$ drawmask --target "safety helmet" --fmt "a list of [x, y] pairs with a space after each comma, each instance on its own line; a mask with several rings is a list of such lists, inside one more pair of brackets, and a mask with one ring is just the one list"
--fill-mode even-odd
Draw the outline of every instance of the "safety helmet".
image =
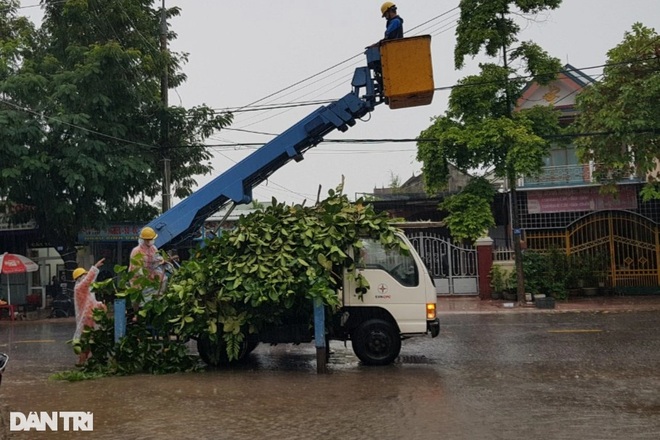
[[390, 9], [392, 8], [396, 8], [396, 5], [392, 2], [384, 2], [381, 7], [381, 12], [383, 17], [385, 17], [386, 12]]
[[80, 276], [84, 275], [87, 271], [83, 268], [78, 268], [74, 270], [72, 275], [74, 281], [78, 279]]
[[141, 239], [148, 240], [152, 240], [156, 238], [157, 236], [156, 232], [150, 227], [144, 227], [141, 231], [139, 236]]

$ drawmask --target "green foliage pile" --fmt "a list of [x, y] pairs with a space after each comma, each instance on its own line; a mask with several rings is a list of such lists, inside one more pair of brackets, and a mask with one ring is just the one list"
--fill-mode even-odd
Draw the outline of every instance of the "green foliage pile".
[[79, 349], [90, 349], [93, 354], [82, 367], [83, 371], [97, 373], [105, 375], [126, 375], [140, 373], [163, 374], [196, 370], [198, 366], [197, 360], [189, 354], [188, 349], [184, 341], [171, 334], [166, 327], [156, 327], [151, 325], [145, 320], [130, 323], [125, 337], [115, 344], [114, 339], [114, 318], [99, 311], [96, 318], [98, 329], [87, 329], [81, 338], [82, 344], [73, 347], [77, 353]]
[[[141, 373], [162, 374], [197, 370], [198, 366], [197, 360], [189, 354], [185, 341], [175, 336], [167, 322], [167, 316], [158, 312], [163, 310], [162, 298], [156, 298], [144, 305], [140, 312], [141, 319], [128, 322], [125, 335], [118, 343], [114, 343], [114, 315], [98, 310], [94, 311], [95, 328], [86, 327], [82, 333], [80, 341], [72, 341], [75, 354], [90, 350], [92, 355], [80, 368], [80, 375], [75, 370], [61, 374], [53, 378], [72, 381], [95, 378], [110, 375], [127, 375]], [[156, 283], [145, 276], [136, 276], [136, 272], [127, 272], [126, 267], [118, 266], [114, 268], [121, 274], [117, 287], [111, 279], [93, 285], [98, 296], [113, 296], [126, 299], [127, 305], [133, 302], [144, 303], [141, 287], [156, 287]]]
[[[313, 323], [313, 301], [319, 299], [330, 311], [339, 304], [337, 290], [341, 288], [343, 269], [351, 273], [355, 263], [348, 249], [361, 247], [360, 238], [373, 238], [388, 246], [406, 246], [395, 238], [396, 227], [389, 225], [386, 214], [376, 212], [361, 199], [352, 204], [342, 193], [330, 191], [328, 198], [312, 207], [286, 205], [273, 200], [273, 206], [241, 218], [236, 228], [210, 241], [174, 273], [164, 293], [141, 306], [137, 322], [129, 324], [126, 337], [114, 344], [113, 318], [103, 313], [96, 313], [97, 329], [86, 329], [74, 348], [77, 352], [90, 349], [93, 355], [81, 368], [87, 372], [101, 372], [105, 374], [162, 373], [195, 369], [195, 361], [187, 353], [185, 340], [203, 338], [226, 346], [228, 360], [237, 359], [241, 345], [249, 334], [257, 332], [267, 326], [290, 322]], [[143, 302], [142, 289], [150, 286], [151, 280], [138, 278], [123, 268], [115, 268], [122, 273], [115, 296], [127, 298], [127, 303]], [[365, 293], [369, 287], [367, 281], [356, 274], [356, 285]], [[115, 287], [109, 280], [96, 286], [101, 290]]]
[[[273, 201], [273, 206], [246, 216], [235, 229], [211, 241], [177, 271], [170, 283], [165, 299], [167, 308], [178, 312], [170, 321], [177, 334], [184, 338], [206, 336], [213, 342], [221, 338], [226, 342], [229, 359], [236, 358], [241, 343], [249, 333], [257, 332], [266, 326], [294, 321], [299, 322], [311, 321], [313, 300], [318, 299], [331, 309], [340, 304], [336, 289], [341, 288], [343, 269], [353, 270], [355, 262], [346, 251], [351, 247], [359, 248], [361, 236], [378, 239], [385, 245], [396, 245], [395, 228], [389, 225], [387, 215], [376, 213], [370, 205], [365, 205], [361, 199], [352, 204], [344, 195], [331, 191], [327, 199], [313, 207], [289, 206]], [[357, 284], [365, 293], [368, 286], [366, 281], [358, 274]]]

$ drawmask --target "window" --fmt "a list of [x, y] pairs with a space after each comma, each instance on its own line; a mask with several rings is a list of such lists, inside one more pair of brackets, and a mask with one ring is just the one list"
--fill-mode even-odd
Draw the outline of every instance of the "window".
[[362, 239], [363, 247], [359, 249], [359, 255], [357, 259], [357, 267], [363, 269], [373, 269], [385, 271], [403, 285], [409, 287], [417, 286], [419, 282], [419, 273], [413, 257], [409, 254], [404, 254], [398, 247], [394, 249], [386, 249], [377, 240], [369, 239]]
[[558, 166], [575, 165], [579, 164], [576, 153], [575, 146], [570, 144], [568, 147], [562, 148], [555, 147], [550, 150], [550, 156], [544, 158], [544, 166]]

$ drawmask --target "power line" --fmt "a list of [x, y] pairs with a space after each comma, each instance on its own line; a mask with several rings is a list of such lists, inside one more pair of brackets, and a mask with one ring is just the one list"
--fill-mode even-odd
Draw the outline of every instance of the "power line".
[[[32, 5], [27, 5], [19, 6], [15, 9], [23, 9], [36, 8], [41, 7], [41, 4], [30, 4]], [[54, 1], [48, 2], [51, 4], [62, 4], [67, 2], [69, 0], [61, 0], [59, 1]]]
[[[429, 138], [373, 138], [369, 139], [325, 139], [320, 141], [319, 144], [369, 144], [378, 145], [394, 143], [408, 143], [431, 142], [437, 142], [437, 139]], [[650, 128], [646, 129], [619, 131], [607, 131], [576, 133], [571, 133], [539, 136], [549, 140], [553, 139], [616, 135], [627, 134], [637, 134], [660, 133], [660, 128]], [[228, 148], [256, 149], [265, 145], [264, 143], [256, 142], [242, 142], [238, 143], [226, 142], [228, 143], [206, 144], [204, 146], [211, 149]], [[412, 151], [414, 150], [383, 150], [379, 151], [365, 150], [352, 150], [332, 150], [329, 152], [352, 153], [350, 152], [371, 153], [391, 153]], [[191, 146], [174, 146], [170, 148], [191, 148]]]
[[316, 105], [327, 104], [333, 101], [332, 99], [327, 99], [325, 100], [301, 101], [294, 101], [287, 103], [262, 105], [256, 106], [245, 106], [230, 108], [215, 108], [212, 110], [227, 113], [249, 112], [260, 111], [265, 111], [269, 110], [286, 108], [307, 106]]
[[355, 58], [363, 54], [358, 54], [348, 59], [338, 63], [320, 72], [310, 76], [291, 85], [270, 94], [264, 97], [246, 105], [239, 108], [239, 110], [243, 108], [248, 107], [263, 101], [284, 91], [288, 90], [313, 78], [317, 77], [322, 74], [341, 65], [346, 63]]
[[405, 33], [411, 32], [423, 26], [440, 18], [447, 15], [456, 10], [460, 8], [460, 6], [457, 6], [440, 14], [412, 28], [408, 31]]
[[[295, 101], [259, 106], [252, 108], [246, 106], [230, 108], [217, 108], [213, 110], [217, 111], [231, 113], [262, 111], [300, 107], [316, 105], [322, 105], [334, 102], [334, 99], [324, 99], [326, 100], [302, 101]], [[552, 74], [559, 74], [604, 68], [634, 63], [639, 63], [659, 58], [657, 57], [613, 63], [606, 63], [592, 66], [568, 69], [563, 68]], [[484, 85], [499, 83], [501, 81], [493, 80], [491, 81], [465, 83], [459, 83], [451, 85], [436, 87], [433, 91], [443, 91], [466, 87], [474, 87]], [[517, 75], [508, 79], [515, 80], [532, 79], [534, 75]], [[224, 127], [225, 130], [244, 131], [249, 133], [253, 131], [236, 128], [229, 129]], [[604, 75], [599, 73], [598, 78]]]
[[155, 146], [120, 138], [96, 131], [91, 129], [67, 122], [55, 117], [49, 116], [43, 113], [37, 112], [31, 109], [11, 102], [4, 99], [0, 98], [0, 102], [15, 109], [64, 125], [92, 134], [108, 139], [128, 144], [144, 147], [151, 149], [155, 148]]
[[[266, 179], [265, 183], [269, 184], [269, 183], [280, 188], [280, 190], [296, 195], [303, 198], [303, 199], [308, 198], [309, 195], [304, 195], [300, 193], [298, 193], [285, 187], [274, 182], [270, 181], [270, 179]], [[236, 164], [237, 162], [223, 153], [218, 151], [218, 154], [233, 163]]]
[[[280, 94], [281, 92], [289, 90], [309, 80], [317, 77], [323, 74], [363, 55], [363, 51], [349, 58], [304, 79], [284, 88], [270, 94], [262, 98], [244, 106], [239, 107], [233, 112], [239, 112], [254, 105], [255, 104]], [[417, 26], [412, 28], [405, 33], [408, 34], [417, 29], [448, 15], [460, 7], [457, 6], [436, 16]], [[273, 115], [255, 122], [242, 126], [242, 128], [248, 127], [280, 115], [286, 112], [280, 112], [279, 114]], [[438, 32], [438, 34], [444, 32], [449, 29], [445, 29]], [[452, 26], [455, 26], [455, 22]]]
[[[214, 109], [233, 113], [242, 112], [270, 111], [277, 109], [288, 109], [296, 107], [325, 104], [332, 102], [334, 100], [320, 100], [282, 103], [278, 104], [271, 104], [255, 105], [260, 102], [272, 97], [323, 74], [356, 58], [362, 54], [358, 54], [306, 78], [251, 103], [240, 107], [224, 109]], [[65, 122], [57, 118], [51, 117], [5, 100], [0, 99], [4, 103], [20, 110], [28, 112], [102, 137], [129, 144], [136, 145], [153, 149], [154, 146], [119, 138], [80, 126]], [[412, 142], [417, 140], [411, 139], [371, 139], [333, 140], [329, 139], [323, 142], [352, 143], [383, 143]], [[646, 59], [626, 61], [617, 63], [609, 63], [581, 68], [563, 69], [557, 73], [574, 72], [640, 62], [656, 59], [657, 56]], [[448, 90], [459, 87], [465, 87], [482, 85], [492, 83], [497, 81], [488, 81], [479, 83], [457, 84], [435, 88], [436, 91]], [[260, 146], [264, 143], [225, 143], [227, 144], [207, 145], [209, 147], [245, 147]], [[446, 16], [459, 8], [455, 7], [411, 29], [410, 32]], [[227, 127], [222, 130], [243, 132], [267, 135], [274, 135], [276, 134]], [[510, 79], [530, 79], [532, 75], [521, 75]], [[27, 5], [19, 8], [37, 7], [41, 5]], [[56, 3], [65, 3], [64, 0]], [[131, 22], [132, 20], [124, 13]], [[441, 32], [448, 30], [444, 28]]]

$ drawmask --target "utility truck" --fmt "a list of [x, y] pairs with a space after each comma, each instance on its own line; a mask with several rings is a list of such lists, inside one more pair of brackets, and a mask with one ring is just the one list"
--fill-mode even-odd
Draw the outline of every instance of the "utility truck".
[[[228, 214], [236, 204], [251, 203], [252, 189], [291, 160], [301, 161], [304, 152], [320, 143], [327, 134], [335, 130], [345, 131], [383, 102], [393, 109], [430, 104], [434, 90], [430, 50], [430, 35], [385, 41], [366, 49], [367, 66], [356, 69], [352, 81], [352, 91], [336, 101], [313, 112], [147, 225], [159, 233], [154, 243], [160, 248], [174, 247], [186, 242], [203, 227], [204, 220], [229, 203]], [[356, 270], [368, 281], [370, 288], [365, 292], [356, 285], [356, 274], [344, 274], [339, 308], [326, 325], [327, 338], [351, 341], [355, 354], [366, 365], [384, 365], [393, 362], [399, 354], [402, 340], [414, 336], [438, 336], [440, 327], [436, 312], [436, 291], [427, 269], [404, 234], [398, 234], [410, 252], [387, 249], [376, 241], [365, 239], [358, 255], [351, 254], [356, 262]], [[307, 322], [263, 330], [247, 338], [239, 357], [246, 355], [260, 342], [275, 344], [311, 342], [316, 333]], [[219, 347], [207, 338], [199, 338], [198, 349], [203, 360], [211, 364], [218, 362]]]

